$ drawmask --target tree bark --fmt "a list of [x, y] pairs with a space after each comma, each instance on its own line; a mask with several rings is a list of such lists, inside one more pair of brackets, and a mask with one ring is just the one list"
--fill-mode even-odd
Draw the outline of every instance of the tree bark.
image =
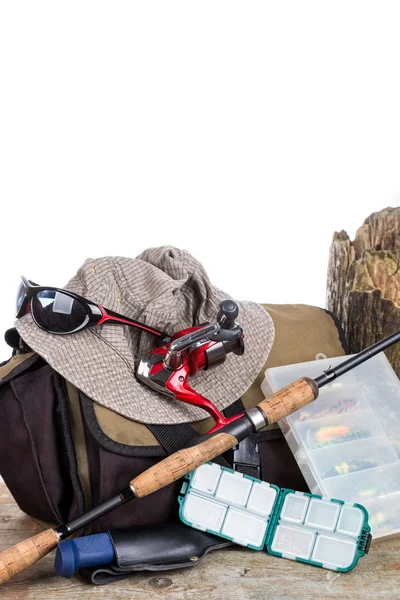
[[[369, 216], [358, 230], [353, 242], [344, 230], [334, 234], [330, 251], [327, 286], [327, 308], [338, 317], [345, 333], [350, 353], [358, 352], [400, 328], [400, 207], [385, 209]], [[398, 344], [385, 352], [398, 376], [400, 376], [400, 345]]]

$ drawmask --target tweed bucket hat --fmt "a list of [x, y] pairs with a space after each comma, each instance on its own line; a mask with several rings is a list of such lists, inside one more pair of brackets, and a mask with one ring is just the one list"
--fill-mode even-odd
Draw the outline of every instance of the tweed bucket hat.
[[[149, 333], [127, 326], [115, 325], [92, 327], [70, 335], [57, 336], [42, 330], [33, 322], [31, 314], [18, 319], [15, 325], [21, 337], [29, 347], [42, 357], [60, 374], [96, 402], [126, 417], [143, 423], [160, 424], [184, 423], [204, 419], [209, 415], [200, 409], [160, 394], [139, 381], [135, 374], [140, 357], [161, 343]], [[211, 284], [204, 267], [187, 251], [170, 246], [146, 249], [137, 258], [117, 257], [111, 256], [86, 260], [73, 278], [66, 284], [65, 288], [150, 327], [162, 330], [168, 334], [209, 321], [215, 321], [220, 301], [230, 296]], [[243, 356], [229, 354], [224, 364], [208, 371], [201, 371], [188, 381], [191, 386], [222, 410], [241, 396], [253, 383], [266, 361], [274, 339], [274, 328], [272, 319], [266, 310], [255, 302], [238, 302], [239, 309], [238, 322], [243, 328], [245, 337], [245, 351]]]

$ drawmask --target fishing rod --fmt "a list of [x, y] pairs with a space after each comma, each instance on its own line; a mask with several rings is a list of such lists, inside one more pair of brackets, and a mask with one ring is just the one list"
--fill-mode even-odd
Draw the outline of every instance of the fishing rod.
[[114, 497], [68, 523], [47, 530], [0, 553], [0, 583], [4, 583], [52, 551], [61, 541], [110, 511], [135, 498], [142, 498], [176, 481], [200, 466], [232, 448], [249, 435], [288, 416], [316, 399], [322, 387], [400, 341], [400, 330], [341, 363], [334, 368], [330, 367], [315, 379], [305, 377], [299, 379], [262, 401], [255, 407], [248, 410], [236, 420], [221, 426], [218, 430], [203, 436], [201, 441], [194, 446], [182, 449], [166, 458], [131, 480], [126, 488]]

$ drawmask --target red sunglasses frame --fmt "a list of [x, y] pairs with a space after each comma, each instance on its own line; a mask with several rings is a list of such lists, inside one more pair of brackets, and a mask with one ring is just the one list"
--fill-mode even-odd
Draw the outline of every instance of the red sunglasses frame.
[[[19, 308], [16, 318], [20, 318], [30, 311], [32, 317], [36, 325], [43, 330], [54, 335], [67, 335], [81, 331], [89, 327], [106, 324], [116, 324], [132, 326], [152, 334], [160, 338], [166, 343], [172, 339], [166, 333], [152, 328], [138, 321], [128, 318], [101, 305], [85, 298], [71, 291], [60, 288], [45, 286], [40, 286], [22, 276], [21, 279], [25, 291], [25, 295]], [[43, 326], [37, 319], [32, 304], [32, 300], [38, 293], [47, 291], [58, 292], [68, 296], [80, 303], [84, 308], [86, 312], [86, 319], [81, 325], [73, 330], [66, 332], [62, 332], [52, 331]]]

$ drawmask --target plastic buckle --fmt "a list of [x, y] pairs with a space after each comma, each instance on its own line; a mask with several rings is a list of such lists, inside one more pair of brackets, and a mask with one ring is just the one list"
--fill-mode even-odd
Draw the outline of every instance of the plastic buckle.
[[368, 554], [370, 547], [372, 539], [372, 533], [363, 531], [363, 533], [361, 537], [361, 550], [366, 554]]
[[237, 445], [233, 449], [233, 468], [234, 470], [260, 479], [261, 473], [260, 467], [261, 463], [258, 443], [249, 436], [245, 438]]

